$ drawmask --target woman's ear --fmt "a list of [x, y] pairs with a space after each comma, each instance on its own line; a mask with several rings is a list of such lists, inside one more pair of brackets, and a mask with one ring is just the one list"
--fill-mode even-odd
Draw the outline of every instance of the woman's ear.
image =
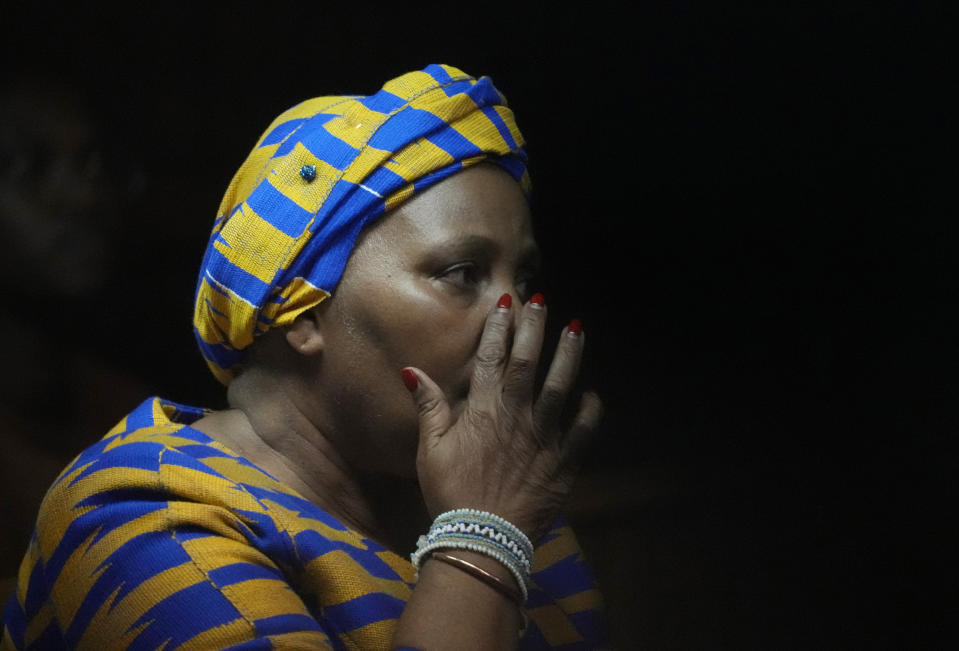
[[319, 325], [319, 321], [316, 307], [306, 310], [296, 317], [293, 323], [286, 329], [285, 336], [287, 342], [293, 350], [303, 355], [316, 355], [322, 353], [324, 346], [324, 340]]

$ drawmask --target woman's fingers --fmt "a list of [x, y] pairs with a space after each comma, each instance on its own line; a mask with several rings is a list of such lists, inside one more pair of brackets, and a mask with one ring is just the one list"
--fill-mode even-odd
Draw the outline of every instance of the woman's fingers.
[[504, 378], [503, 399], [512, 404], [531, 403], [539, 360], [542, 349], [547, 312], [543, 296], [537, 292], [521, 309], [511, 351]]
[[441, 388], [424, 372], [413, 367], [408, 367], [401, 370], [403, 382], [412, 395], [416, 405], [419, 421], [420, 443], [420, 450], [426, 451], [430, 449], [435, 440], [447, 432], [453, 424], [452, 412]]
[[564, 408], [578, 374], [585, 336], [578, 320], [574, 319], [563, 331], [554, 356], [539, 396], [534, 407], [534, 421], [541, 432], [558, 432]]
[[471, 380], [470, 392], [472, 396], [487, 396], [498, 394], [504, 366], [509, 356], [510, 345], [509, 338], [513, 327], [512, 300], [511, 294], [504, 294], [499, 300], [496, 307], [489, 313], [475, 357], [476, 362]]
[[[470, 392], [472, 398], [490, 406], [488, 399], [509, 407], [532, 407], [534, 429], [531, 433], [541, 446], [559, 437], [563, 413], [579, 371], [585, 337], [579, 319], [573, 319], [563, 331], [542, 388], [537, 398], [533, 400], [537, 370], [542, 350], [547, 313], [542, 294], [535, 294], [525, 306], [513, 307], [510, 295], [506, 293], [489, 315], [477, 351]], [[568, 434], [562, 439], [564, 454], [577, 452], [597, 427], [602, 414], [602, 406], [596, 394], [587, 394], [582, 400], [579, 411]], [[518, 318], [513, 312], [521, 309]], [[511, 437], [518, 433], [510, 431]]]

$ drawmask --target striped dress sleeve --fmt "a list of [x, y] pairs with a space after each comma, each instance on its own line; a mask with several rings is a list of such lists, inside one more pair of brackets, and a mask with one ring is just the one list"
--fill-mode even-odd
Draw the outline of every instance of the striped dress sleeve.
[[526, 606], [529, 626], [520, 646], [525, 650], [550, 650], [583, 651], [609, 648], [602, 596], [597, 586], [591, 569], [586, 561], [573, 531], [565, 520], [559, 519], [549, 534], [540, 541], [535, 550], [532, 570], [532, 584]]
[[248, 525], [217, 501], [218, 487], [209, 486], [210, 503], [184, 499], [166, 488], [162, 471], [191, 465], [189, 458], [173, 458], [177, 452], [157, 443], [139, 442], [99, 451], [88, 464], [82, 457], [61, 476], [44, 501], [36, 533], [20, 573], [17, 593], [7, 609], [4, 649], [218, 649], [222, 648], [265, 649], [333, 648], [329, 637], [285, 579], [283, 570], [264, 551], [250, 544]]

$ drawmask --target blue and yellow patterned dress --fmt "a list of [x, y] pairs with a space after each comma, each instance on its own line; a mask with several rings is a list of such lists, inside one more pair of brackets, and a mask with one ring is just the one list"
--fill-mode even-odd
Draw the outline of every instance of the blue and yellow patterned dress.
[[[18, 576], [18, 587], [4, 614], [2, 649], [371, 649], [389, 649], [394, 627], [415, 582], [410, 561], [359, 535], [264, 471], [189, 425], [205, 414], [202, 410], [155, 398], [145, 401], [96, 444], [85, 451], [61, 474], [43, 501], [36, 530]], [[588, 649], [605, 646], [599, 595], [571, 530], [560, 523], [538, 546], [534, 561], [533, 585], [527, 605], [530, 623], [521, 648]]]

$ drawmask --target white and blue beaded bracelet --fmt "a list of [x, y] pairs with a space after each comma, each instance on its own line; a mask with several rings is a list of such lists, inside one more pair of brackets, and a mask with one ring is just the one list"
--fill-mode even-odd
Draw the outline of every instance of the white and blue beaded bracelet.
[[411, 561], [417, 572], [428, 555], [433, 551], [443, 549], [461, 549], [483, 554], [496, 560], [506, 567], [515, 578], [524, 602], [528, 595], [533, 549], [532, 543], [518, 528], [499, 516], [487, 512], [470, 509], [458, 509], [441, 514], [436, 518], [428, 533], [419, 539], [416, 550], [411, 554]]
[[525, 534], [511, 523], [499, 516], [488, 512], [471, 509], [458, 509], [441, 514], [436, 518], [427, 536], [430, 542], [443, 537], [473, 538], [479, 542], [487, 539], [498, 546], [502, 546], [510, 553], [517, 556], [527, 568], [531, 563], [533, 552], [533, 545]]

